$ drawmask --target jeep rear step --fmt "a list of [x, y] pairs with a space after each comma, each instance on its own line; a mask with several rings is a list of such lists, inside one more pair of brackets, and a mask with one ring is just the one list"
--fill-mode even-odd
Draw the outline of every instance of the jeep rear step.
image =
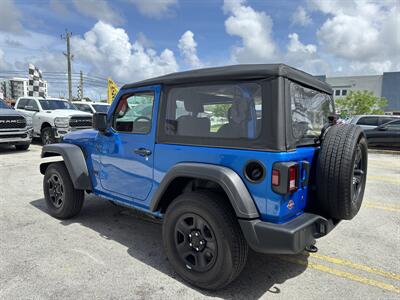
[[299, 253], [315, 243], [315, 239], [324, 236], [330, 232], [338, 223], [315, 214], [305, 213], [284, 224], [276, 224], [259, 220], [239, 220], [242, 231], [249, 245], [254, 251], [262, 253], [287, 254], [295, 254]]

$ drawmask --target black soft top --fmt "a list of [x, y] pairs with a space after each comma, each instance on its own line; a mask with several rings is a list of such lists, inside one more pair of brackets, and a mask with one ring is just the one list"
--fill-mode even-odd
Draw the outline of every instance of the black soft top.
[[170, 85], [189, 83], [217, 81], [242, 80], [262, 79], [272, 77], [281, 76], [303, 84], [327, 93], [332, 95], [332, 89], [328, 84], [319, 80], [315, 77], [309, 74], [291, 67], [284, 64], [243, 64], [239, 65], [235, 65], [219, 67], [198, 69], [194, 70], [173, 73], [129, 84], [124, 85], [123, 89], [140, 87], [159, 84]]

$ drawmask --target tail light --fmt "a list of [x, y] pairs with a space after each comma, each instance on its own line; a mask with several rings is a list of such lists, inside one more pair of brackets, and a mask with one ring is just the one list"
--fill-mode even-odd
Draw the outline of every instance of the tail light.
[[298, 165], [294, 165], [294, 166], [289, 167], [289, 192], [293, 192], [297, 190], [298, 188], [297, 184], [298, 182], [298, 174], [299, 176], [298, 168], [299, 170]]
[[285, 195], [292, 193], [298, 190], [300, 179], [299, 164], [296, 162], [278, 162], [273, 165], [272, 176], [272, 187], [273, 191], [280, 194]]
[[272, 172], [272, 186], [279, 186], [280, 182], [280, 171], [276, 169], [273, 169]]

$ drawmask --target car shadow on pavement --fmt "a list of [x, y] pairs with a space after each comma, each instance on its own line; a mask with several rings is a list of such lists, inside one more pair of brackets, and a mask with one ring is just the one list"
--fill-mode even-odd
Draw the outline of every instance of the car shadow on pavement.
[[[129, 255], [158, 270], [206, 296], [234, 299], [258, 299], [267, 292], [277, 294], [281, 292], [280, 288], [275, 284], [280, 284], [303, 273], [307, 267], [307, 259], [303, 257], [304, 264], [294, 264], [281, 259], [277, 256], [260, 254], [250, 251], [247, 264], [239, 277], [227, 287], [216, 292], [201, 290], [189, 285], [176, 274], [168, 262], [162, 244], [161, 222], [130, 209], [113, 205], [109, 201], [89, 195], [86, 199], [81, 214], [73, 219], [60, 221], [61, 224], [66, 226], [78, 223], [99, 233], [100, 237], [115, 241], [127, 247]], [[29, 202], [35, 207], [47, 213], [44, 198]]]

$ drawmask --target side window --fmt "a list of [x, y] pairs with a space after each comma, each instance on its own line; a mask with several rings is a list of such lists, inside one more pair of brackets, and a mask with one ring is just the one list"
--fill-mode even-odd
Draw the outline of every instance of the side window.
[[152, 118], [152, 114], [154, 102], [154, 92], [140, 92], [132, 94], [123, 95], [120, 99], [118, 104], [114, 112], [113, 117], [113, 128], [119, 132], [143, 134], [148, 134], [151, 130]]
[[379, 125], [382, 125], [387, 123], [393, 120], [394, 120], [394, 118], [388, 117], [380, 117], [379, 120]]
[[253, 83], [238, 83], [236, 84], [230, 84], [210, 85], [186, 87], [176, 87], [169, 90], [167, 99], [166, 118], [164, 129], [165, 134], [174, 136], [197, 137], [220, 138], [241, 139], [239, 138], [254, 139], [258, 137], [261, 130], [262, 103], [261, 96], [261, 88], [259, 84]]
[[396, 121], [391, 123], [386, 126], [388, 130], [400, 130], [400, 120], [398, 121]]
[[27, 106], [29, 106], [33, 108], [34, 109], [39, 111], [39, 109], [38, 105], [36, 101], [32, 99], [31, 98], [28, 102]]
[[357, 123], [359, 125], [377, 126], [378, 126], [378, 117], [363, 117], [359, 119]]
[[28, 100], [29, 99], [20, 99], [19, 103], [18, 101], [17, 109], [24, 109], [27, 104]]
[[346, 96], [347, 95], [347, 91], [348, 90], [344, 89], [342, 91], [342, 96]]
[[335, 90], [335, 96], [340, 96], [340, 90], [338, 89], [339, 90]]

